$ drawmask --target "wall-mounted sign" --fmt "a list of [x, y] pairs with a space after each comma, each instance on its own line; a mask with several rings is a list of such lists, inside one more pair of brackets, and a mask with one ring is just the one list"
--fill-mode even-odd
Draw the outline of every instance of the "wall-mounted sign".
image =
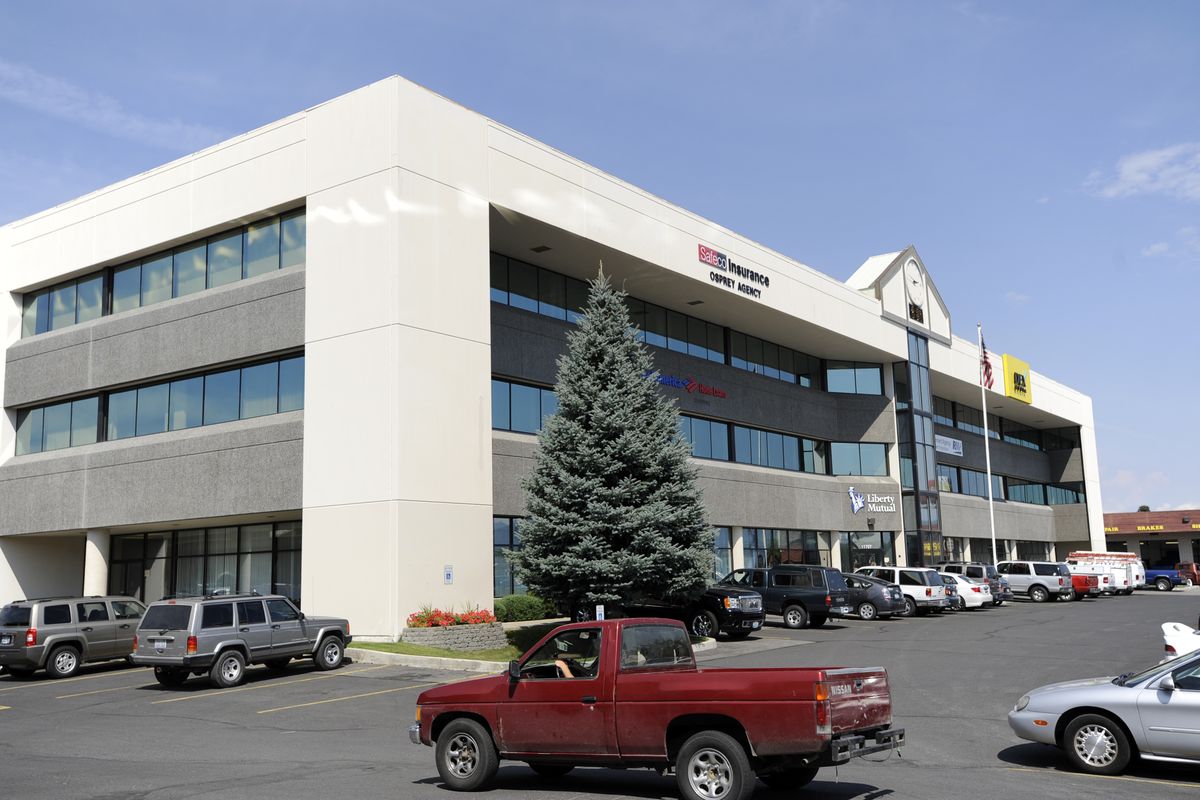
[[[690, 393], [697, 393], [719, 399], [727, 399], [727, 393], [722, 389], [704, 384], [693, 378], [681, 378], [671, 375], [659, 374], [656, 379], [659, 384], [673, 388], [682, 389]], [[650, 377], [653, 373], [648, 371], [644, 377]]]
[[759, 300], [762, 295], [762, 289], [769, 288], [770, 280], [769, 276], [754, 270], [742, 266], [734, 262], [726, 255], [702, 244], [698, 244], [699, 261], [713, 268], [709, 274], [710, 282]]
[[937, 452], [962, 457], [963, 455], [963, 444], [962, 440], [956, 438], [940, 435], [935, 435], [935, 448]]
[[443, 570], [443, 580], [445, 585], [451, 585], [454, 581], [454, 569], [453, 565], [444, 565]]
[[852, 512], [857, 515], [865, 506], [870, 513], [896, 513], [896, 503], [895, 496], [887, 495], [887, 496], [870, 493], [864, 494], [858, 491], [853, 487], [849, 487], [848, 494], [851, 501]]
[[1164, 531], [1164, 525], [1160, 524], [1155, 525], [1136, 525], [1136, 531], [1141, 532], [1145, 532]]
[[1106, 526], [1104, 530], [1107, 533], [1115, 533], [1119, 532], [1119, 526]]
[[1191, 525], [1191, 529], [1196, 530], [1200, 530], [1200, 524], [1196, 523], [1192, 523]]
[[1030, 368], [1028, 363], [1009, 354], [1003, 354], [1003, 360], [1005, 395], [1010, 398], [1015, 399], [1028, 404], [1032, 404], [1032, 392]]

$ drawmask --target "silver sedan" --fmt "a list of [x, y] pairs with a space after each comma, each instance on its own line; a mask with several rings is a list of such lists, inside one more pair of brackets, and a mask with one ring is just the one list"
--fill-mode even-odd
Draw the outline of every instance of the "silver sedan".
[[1023, 739], [1060, 747], [1077, 769], [1094, 774], [1113, 775], [1122, 772], [1133, 757], [1157, 761], [1200, 763], [1200, 652], [1161, 663], [1139, 673], [1065, 682], [1041, 687], [1023, 695], [1008, 716], [1010, 727]]

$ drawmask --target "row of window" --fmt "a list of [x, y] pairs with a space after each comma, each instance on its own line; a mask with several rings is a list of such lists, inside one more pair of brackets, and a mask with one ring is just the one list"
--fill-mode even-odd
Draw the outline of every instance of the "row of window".
[[[1081, 484], [1061, 485], [1046, 484], [992, 474], [992, 495], [995, 500], [1006, 500], [1042, 505], [1080, 504], [1087, 501]], [[943, 464], [937, 464], [938, 489], [943, 492], [958, 493], [987, 498], [987, 473], [979, 471]]]
[[[1079, 448], [1079, 428], [1072, 427], [1042, 430], [1038, 430], [989, 412], [987, 422], [989, 437], [1033, 450], [1049, 451]], [[980, 435], [984, 433], [983, 413], [978, 409], [934, 396], [933, 401], [934, 420], [939, 424]]]
[[304, 264], [306, 247], [306, 212], [302, 209], [200, 240], [130, 263], [109, 268], [35, 292], [26, 293], [23, 298], [22, 338], [60, 329], [107, 315], [145, 306], [285, 268]]
[[302, 527], [299, 521], [112, 536], [110, 549], [109, 594], [133, 596], [147, 602], [170, 596], [196, 596], [240, 593], [281, 594], [298, 603], [300, 596]]
[[827, 531], [745, 528], [742, 536], [744, 563], [747, 568], [773, 566], [779, 564], [797, 564], [830, 565], [830, 535]]
[[302, 409], [304, 399], [304, 359], [302, 355], [253, 365], [146, 385], [18, 411], [16, 454], [21, 455], [225, 422]]
[[[809, 388], [821, 388], [821, 362], [819, 358], [729, 329], [727, 347], [725, 327], [628, 296], [627, 302], [638, 340], [651, 345], [734, 367]], [[587, 298], [586, 282], [492, 252], [491, 257], [491, 301], [573, 323], [577, 322]], [[881, 365], [850, 362], [828, 362], [825, 373], [825, 385], [830, 392], [879, 395], [882, 391]]]

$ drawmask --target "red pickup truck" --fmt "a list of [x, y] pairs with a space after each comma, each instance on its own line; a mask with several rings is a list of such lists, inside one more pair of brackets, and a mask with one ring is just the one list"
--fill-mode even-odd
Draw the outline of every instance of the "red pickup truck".
[[858, 756], [893, 750], [904, 744], [904, 730], [893, 727], [890, 687], [883, 668], [698, 669], [685, 626], [676, 621], [649, 617], [568, 624], [551, 631], [503, 674], [433, 688], [419, 695], [415, 722], [409, 729], [412, 742], [435, 746], [436, 768], [449, 789], [464, 791], [486, 788], [502, 759], [525, 761], [538, 775], [563, 776], [576, 765], [653, 768], [665, 774], [674, 769], [680, 794], [690, 800], [746, 800], [754, 790], [755, 776], [774, 788], [798, 788], [812, 781], [821, 766], [840, 764]]
[[1091, 596], [1095, 597], [1101, 595], [1101, 589], [1098, 576], [1094, 574], [1086, 574], [1078, 572], [1072, 572], [1071, 576], [1073, 592], [1072, 599], [1077, 600], [1081, 600], [1085, 597]]

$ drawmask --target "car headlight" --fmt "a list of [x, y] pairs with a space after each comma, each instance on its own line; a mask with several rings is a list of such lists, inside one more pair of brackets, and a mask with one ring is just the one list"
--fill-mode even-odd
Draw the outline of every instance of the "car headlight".
[[1029, 695], [1023, 695], [1018, 701], [1015, 707], [1014, 711], [1022, 711], [1029, 705], [1030, 699]]

